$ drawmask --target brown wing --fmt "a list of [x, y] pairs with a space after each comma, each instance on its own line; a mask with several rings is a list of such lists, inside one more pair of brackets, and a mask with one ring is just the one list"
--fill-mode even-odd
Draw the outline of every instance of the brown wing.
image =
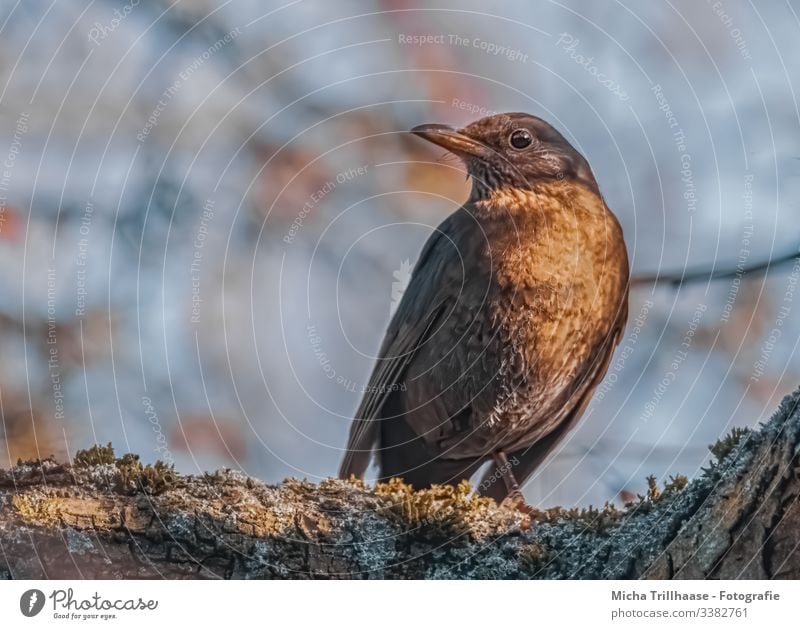
[[445, 250], [451, 242], [446, 235], [452, 226], [452, 214], [426, 242], [398, 308], [390, 323], [379, 353], [377, 361], [351, 426], [346, 452], [338, 473], [341, 478], [348, 478], [352, 475], [362, 477], [368, 466], [377, 437], [381, 410], [390, 394], [403, 377], [417, 350], [427, 339], [436, 326], [438, 320], [447, 307], [448, 296], [440, 294], [440, 279], [453, 249]]

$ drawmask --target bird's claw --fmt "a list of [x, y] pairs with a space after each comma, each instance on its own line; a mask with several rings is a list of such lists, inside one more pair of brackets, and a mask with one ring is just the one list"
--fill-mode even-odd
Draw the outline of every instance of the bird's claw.
[[501, 503], [501, 507], [510, 508], [518, 511], [523, 514], [522, 528], [526, 530], [531, 527], [532, 517], [537, 511], [537, 510], [526, 503], [522, 494], [518, 491], [509, 494]]

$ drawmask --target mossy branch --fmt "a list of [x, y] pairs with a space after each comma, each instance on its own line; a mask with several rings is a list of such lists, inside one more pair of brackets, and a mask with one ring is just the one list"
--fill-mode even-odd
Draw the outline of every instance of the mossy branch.
[[329, 480], [316, 484], [290, 479], [275, 487], [231, 471], [184, 477], [162, 463], [143, 466], [136, 455], [115, 456], [110, 444], [79, 452], [71, 465], [48, 460], [22, 463], [0, 475], [0, 578], [353, 578], [800, 578], [800, 408], [800, 391], [786, 398], [773, 418], [757, 430], [737, 430], [710, 448], [716, 460], [695, 480], [675, 476], [661, 489], [652, 478], [645, 493], [623, 508], [551, 509], [526, 516], [475, 495], [467, 484], [416, 492], [398, 480], [370, 488], [361, 483]]

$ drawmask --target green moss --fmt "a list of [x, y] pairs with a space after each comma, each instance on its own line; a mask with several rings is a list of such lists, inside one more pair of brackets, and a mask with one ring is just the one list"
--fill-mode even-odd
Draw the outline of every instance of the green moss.
[[662, 495], [662, 499], [676, 494], [684, 489], [689, 483], [689, 479], [685, 476], [679, 474], [675, 476], [670, 476], [669, 481], [665, 481], [665, 486]]
[[645, 495], [638, 494], [638, 501], [629, 502], [624, 505], [630, 509], [639, 509], [646, 508], [662, 500], [675, 496], [689, 484], [689, 480], [686, 476], [678, 474], [674, 476], [670, 476], [669, 480], [665, 481], [663, 490], [659, 488], [657, 480], [655, 476], [651, 475], [646, 478], [647, 486], [647, 491]]
[[709, 449], [716, 458], [718, 463], [725, 458], [742, 442], [743, 438], [749, 435], [750, 429], [745, 427], [743, 428], [735, 427], [728, 435], [720, 439], [714, 444], [709, 446]]
[[73, 463], [75, 467], [83, 468], [87, 468], [100, 465], [113, 464], [115, 461], [114, 450], [110, 442], [105, 446], [97, 444], [87, 449], [77, 451], [74, 458]]
[[152, 493], [159, 493], [175, 485], [177, 478], [173, 463], [169, 465], [158, 459], [153, 465], [147, 465], [143, 468], [140, 479], [142, 485], [144, 489]]
[[115, 464], [120, 473], [116, 489], [123, 493], [132, 493], [138, 491], [153, 494], [158, 494], [173, 486], [177, 480], [177, 475], [174, 469], [174, 465], [168, 465], [162, 461], [157, 461], [152, 465], [142, 465], [139, 455], [129, 453], [116, 460]]
[[587, 531], [602, 533], [618, 523], [623, 514], [613, 503], [606, 502], [601, 509], [591, 505], [585, 508], [573, 508], [567, 509], [560, 507], [551, 508], [543, 511], [535, 509], [531, 516], [534, 521], [554, 524], [566, 522], [572, 523]]
[[546, 565], [550, 556], [546, 547], [537, 542], [523, 545], [520, 549], [519, 554], [519, 560], [528, 572], [534, 573]]
[[494, 500], [476, 495], [467, 481], [463, 481], [456, 486], [442, 485], [416, 491], [400, 479], [394, 478], [387, 482], [376, 485], [374, 491], [381, 501], [383, 509], [387, 516], [406, 529], [426, 529], [433, 533], [443, 533], [451, 536], [466, 532], [470, 526], [470, 519], [494, 506]]
[[11, 505], [20, 517], [29, 522], [35, 522], [47, 525], [52, 525], [57, 523], [58, 519], [50, 512], [44, 509], [42, 500], [38, 500], [31, 496], [23, 494], [18, 494], [11, 497]]
[[652, 502], [656, 502], [660, 498], [661, 492], [658, 486], [656, 477], [653, 475], [651, 475], [646, 478], [648, 488], [647, 493], [644, 499]]

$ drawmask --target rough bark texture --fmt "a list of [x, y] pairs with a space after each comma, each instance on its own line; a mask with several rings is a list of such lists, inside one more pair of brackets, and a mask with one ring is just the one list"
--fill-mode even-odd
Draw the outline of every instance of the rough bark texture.
[[647, 494], [623, 510], [608, 506], [600, 510], [552, 510], [536, 513], [529, 527], [524, 515], [474, 496], [467, 486], [414, 492], [398, 481], [369, 489], [360, 483], [329, 480], [316, 485], [291, 479], [275, 487], [228, 470], [200, 476], [178, 476], [165, 466], [142, 466], [132, 454], [115, 460], [112, 449], [100, 447], [78, 454], [71, 466], [48, 460], [20, 465], [0, 474], [0, 577], [13, 578], [597, 578], [800, 578], [800, 409], [800, 391], [785, 399], [774, 417], [755, 431], [738, 432], [714, 447], [718, 460], [690, 483], [674, 482], [660, 492], [652, 483]]

